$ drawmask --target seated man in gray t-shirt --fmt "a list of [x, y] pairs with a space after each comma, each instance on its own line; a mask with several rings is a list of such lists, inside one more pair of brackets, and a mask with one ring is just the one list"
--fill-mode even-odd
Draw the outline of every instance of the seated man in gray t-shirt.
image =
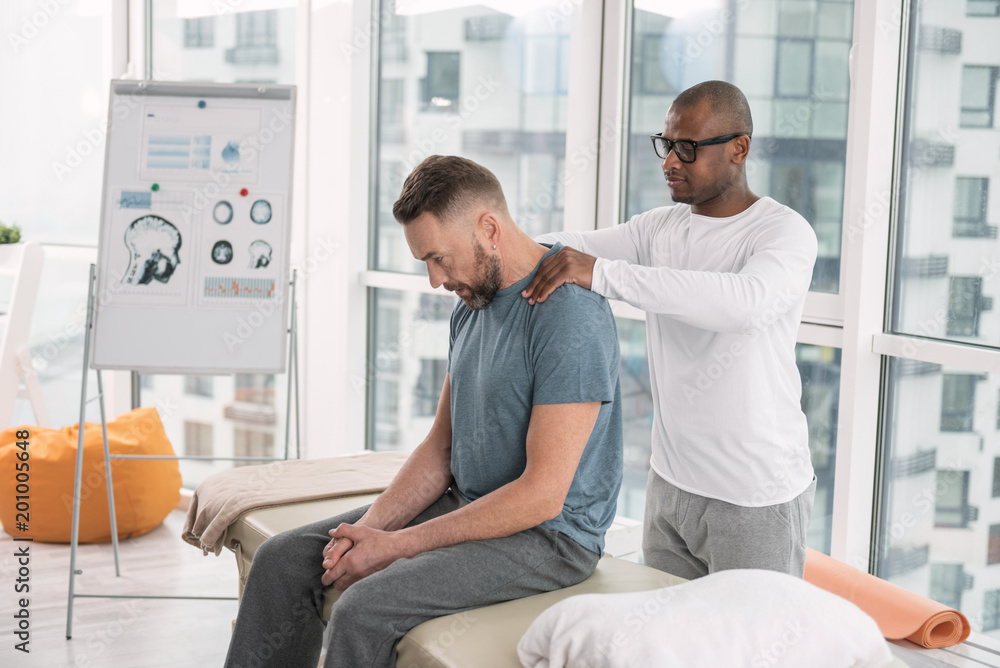
[[443, 286], [463, 298], [452, 314], [448, 370], [433, 427], [385, 492], [370, 506], [274, 536], [258, 549], [245, 587], [226, 666], [316, 666], [323, 632], [323, 587], [331, 584], [343, 592], [331, 613], [332, 632], [325, 666], [395, 666], [397, 641], [411, 628], [427, 619], [576, 584], [592, 573], [604, 548], [604, 534], [614, 518], [622, 473], [622, 433], [618, 343], [613, 315], [604, 297], [574, 285], [561, 286], [543, 303], [532, 305], [519, 294], [534, 279], [540, 261], [558, 250], [537, 244], [514, 225], [496, 176], [478, 164], [458, 157], [432, 156], [413, 169], [393, 210], [414, 256], [426, 263], [432, 286]]

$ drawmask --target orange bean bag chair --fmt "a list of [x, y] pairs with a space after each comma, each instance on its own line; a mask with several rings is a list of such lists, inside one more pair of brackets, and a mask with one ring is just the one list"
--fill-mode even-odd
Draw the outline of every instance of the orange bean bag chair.
[[[78, 424], [57, 430], [27, 425], [0, 431], [0, 523], [9, 534], [44, 542], [70, 542], [71, 534], [75, 470], [78, 439]], [[158, 526], [180, 500], [181, 477], [177, 460], [133, 460], [111, 459], [111, 465], [118, 535], [120, 539], [142, 535]], [[101, 427], [100, 423], [85, 423], [79, 538], [80, 543], [106, 542], [111, 540]], [[107, 424], [109, 452], [118, 454], [175, 455], [155, 408], [138, 408]]]

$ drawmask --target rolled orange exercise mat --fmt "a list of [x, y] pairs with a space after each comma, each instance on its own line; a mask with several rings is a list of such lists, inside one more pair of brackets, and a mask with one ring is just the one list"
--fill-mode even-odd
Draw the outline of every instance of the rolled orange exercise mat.
[[899, 586], [861, 571], [817, 551], [807, 548], [804, 580], [852, 602], [873, 618], [887, 639], [907, 639], [926, 648], [938, 648], [956, 645], [966, 640], [971, 632], [969, 622], [963, 614], [942, 604], [909, 591]]

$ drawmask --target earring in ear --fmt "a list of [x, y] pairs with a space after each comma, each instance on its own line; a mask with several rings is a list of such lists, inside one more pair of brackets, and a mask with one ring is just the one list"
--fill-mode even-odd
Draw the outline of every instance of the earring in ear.
[[493, 250], [496, 250], [497, 247], [496, 244], [493, 244], [492, 247]]

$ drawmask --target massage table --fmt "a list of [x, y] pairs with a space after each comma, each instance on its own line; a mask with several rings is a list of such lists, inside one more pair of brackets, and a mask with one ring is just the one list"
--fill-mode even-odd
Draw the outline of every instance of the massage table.
[[[520, 668], [516, 647], [521, 637], [535, 618], [548, 607], [570, 596], [588, 593], [614, 593], [650, 590], [679, 584], [685, 580], [661, 571], [622, 559], [606, 556], [600, 560], [595, 572], [585, 581], [571, 587], [430, 620], [411, 629], [398, 643], [396, 668]], [[241, 515], [226, 531], [223, 544], [235, 553], [239, 572], [239, 591], [241, 596], [255, 551], [268, 537], [289, 529], [331, 517], [374, 501], [376, 493], [288, 504], [250, 511]], [[323, 619], [329, 619], [330, 609], [340, 593], [331, 587], [325, 591]], [[890, 668], [906, 668], [907, 663], [897, 657]]]

